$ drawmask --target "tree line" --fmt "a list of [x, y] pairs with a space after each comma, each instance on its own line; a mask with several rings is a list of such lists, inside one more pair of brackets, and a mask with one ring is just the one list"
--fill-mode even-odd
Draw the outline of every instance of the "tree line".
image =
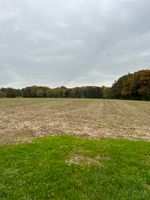
[[101, 87], [89, 86], [83, 87], [67, 88], [63, 86], [62, 87], [52, 88], [45, 87], [39, 86], [30, 86], [32, 87], [27, 87], [22, 89], [6, 88], [1, 88], [0, 91], [0, 97], [6, 97], [11, 98], [16, 97], [35, 98], [45, 97], [50, 98], [102, 98], [103, 96], [103, 92]]
[[125, 99], [150, 100], [150, 70], [142, 70], [137, 72], [128, 74], [119, 78], [117, 81], [116, 80], [112, 86], [113, 87], [109, 87], [101, 86], [103, 87], [91, 86], [79, 87], [71, 88], [67, 88], [63, 86], [62, 87], [52, 88], [39, 86], [35, 86], [27, 87], [22, 89], [6, 88], [1, 88], [0, 91], [0, 97], [4, 97], [11, 98], [15, 97], [34, 98], [99, 98], [112, 99], [110, 98], [117, 99]]

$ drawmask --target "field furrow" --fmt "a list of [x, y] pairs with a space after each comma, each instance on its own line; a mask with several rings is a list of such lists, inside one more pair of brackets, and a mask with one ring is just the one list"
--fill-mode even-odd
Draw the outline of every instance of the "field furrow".
[[0, 99], [0, 143], [11, 143], [23, 141], [30, 140], [35, 137], [43, 136], [48, 134], [52, 135], [65, 133], [70, 134], [86, 136], [94, 138], [104, 137], [125, 138], [146, 140], [150, 140], [150, 102], [138, 101], [105, 100], [97, 99], [24, 99], [20, 98], [18, 99]]

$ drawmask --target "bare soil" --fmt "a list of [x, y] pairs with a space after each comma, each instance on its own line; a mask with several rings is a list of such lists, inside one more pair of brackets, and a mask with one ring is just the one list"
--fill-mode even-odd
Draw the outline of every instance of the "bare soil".
[[76, 135], [87, 136], [91, 138], [109, 137], [118, 138], [124, 138], [150, 141], [150, 102], [144, 101], [136, 101], [114, 100], [86, 99], [24, 99], [21, 98], [17, 99], [0, 99], [0, 144], [6, 144], [27, 141], [32, 141], [32, 138], [39, 137], [47, 135], [66, 134], [72, 134]]

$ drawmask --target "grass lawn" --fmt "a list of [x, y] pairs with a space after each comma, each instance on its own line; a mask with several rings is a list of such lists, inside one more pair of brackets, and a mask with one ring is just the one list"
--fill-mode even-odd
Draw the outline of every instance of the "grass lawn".
[[34, 140], [30, 143], [18, 144], [0, 147], [0, 199], [17, 200], [48, 200], [52, 199], [61, 200], [65, 199], [70, 200], [119, 200], [146, 200], [150, 199], [150, 142], [108, 139], [93, 140], [85, 138], [72, 136], [53, 136]]

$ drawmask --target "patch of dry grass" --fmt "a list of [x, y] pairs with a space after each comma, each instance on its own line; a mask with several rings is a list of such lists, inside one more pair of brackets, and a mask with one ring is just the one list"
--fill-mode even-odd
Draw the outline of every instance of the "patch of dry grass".
[[102, 166], [102, 162], [105, 161], [109, 161], [112, 159], [109, 157], [101, 157], [98, 155], [94, 157], [90, 157], [86, 155], [82, 155], [81, 153], [79, 154], [74, 154], [69, 157], [65, 162], [69, 165], [73, 164], [82, 165], [82, 164], [87, 165], [99, 165], [101, 164]]
[[76, 165], [80, 164], [93, 165], [99, 165], [100, 163], [100, 158], [98, 157], [92, 158], [81, 155], [77, 155], [79, 154], [71, 156], [68, 160], [65, 161], [68, 165], [73, 164], [78, 164]]

